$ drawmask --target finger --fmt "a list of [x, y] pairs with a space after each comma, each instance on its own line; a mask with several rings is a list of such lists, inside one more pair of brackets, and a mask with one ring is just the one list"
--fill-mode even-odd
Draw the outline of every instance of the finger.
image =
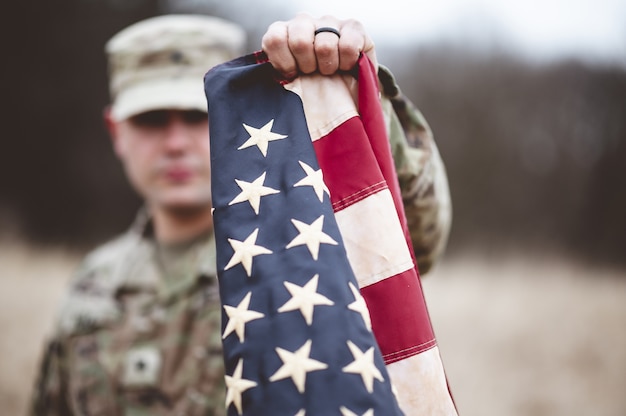
[[314, 47], [317, 67], [320, 73], [324, 75], [329, 75], [335, 73], [339, 68], [339, 37], [333, 33], [325, 32], [315, 35]]
[[338, 71], [339, 67], [339, 45], [341, 33], [341, 26], [340, 21], [329, 16], [325, 16], [317, 20], [316, 25], [316, 29], [325, 28], [331, 28], [336, 29], [339, 35], [327, 31], [323, 31], [316, 34], [314, 40], [314, 47], [317, 64], [317, 68], [322, 75], [329, 75]]
[[262, 49], [267, 55], [270, 62], [274, 68], [287, 78], [292, 78], [296, 76], [298, 70], [296, 61], [290, 50], [288, 40], [288, 26], [287, 22], [276, 22], [271, 24], [262, 38]]
[[356, 64], [361, 53], [367, 54], [373, 64], [377, 67], [377, 63], [373, 41], [367, 34], [363, 26], [359, 21], [353, 20], [347, 20], [342, 22], [341, 33], [341, 37], [339, 43], [339, 69], [345, 71], [352, 69]]
[[317, 66], [314, 48], [314, 38], [315, 24], [314, 20], [311, 16], [302, 13], [298, 15], [288, 23], [288, 41], [290, 52], [295, 60], [298, 68], [301, 72], [306, 74], [314, 72]]

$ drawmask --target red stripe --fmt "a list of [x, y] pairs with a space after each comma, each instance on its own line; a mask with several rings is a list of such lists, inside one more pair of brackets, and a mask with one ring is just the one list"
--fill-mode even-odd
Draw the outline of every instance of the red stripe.
[[421, 284], [414, 269], [405, 272], [360, 289], [371, 312], [372, 328], [387, 364], [418, 354], [435, 346], [436, 342], [427, 309], [422, 292]]
[[404, 210], [401, 192], [396, 172], [389, 141], [387, 137], [386, 126], [381, 105], [378, 98], [380, 93], [375, 69], [370, 59], [359, 59], [358, 103], [359, 113], [365, 130], [371, 141], [371, 145], [376, 159], [393, 197], [396, 210], [400, 219], [405, 238], [413, 259], [418, 277], [419, 274]]
[[259, 64], [269, 62], [269, 59], [267, 55], [264, 51], [260, 50], [258, 50], [252, 53], [255, 59], [257, 64]]
[[324, 176], [324, 180], [330, 191], [333, 208], [336, 212], [367, 197], [387, 187], [380, 170], [376, 168], [378, 164], [376, 160], [360, 119], [355, 116], [336, 128], [326, 136], [314, 142], [315, 152]]

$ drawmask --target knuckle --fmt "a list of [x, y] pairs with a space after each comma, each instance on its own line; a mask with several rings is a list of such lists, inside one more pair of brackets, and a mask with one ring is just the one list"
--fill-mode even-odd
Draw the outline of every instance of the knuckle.
[[262, 38], [262, 45], [271, 48], [275, 48], [284, 45], [284, 42], [286, 30], [286, 26], [285, 22], [275, 22], [270, 25], [265, 33]]
[[262, 49], [266, 51], [275, 49], [281, 46], [282, 42], [281, 42], [280, 38], [266, 34], [262, 39]]
[[312, 19], [312, 17], [309, 13], [305, 12], [299, 12], [295, 14], [294, 20], [307, 20], [307, 21]]
[[360, 21], [350, 18], [352, 19], [348, 19], [343, 22], [342, 27], [351, 29], [352, 30], [360, 31], [364, 31], [364, 27], [362, 23]]
[[309, 52], [311, 49], [311, 45], [309, 41], [303, 38], [299, 37], [292, 37], [289, 41], [290, 50], [295, 54], [303, 54]]
[[323, 23], [323, 26], [330, 26], [339, 29], [339, 25], [340, 27], [342, 23], [342, 21], [331, 15], [327, 14], [325, 14], [318, 19], [318, 21]]
[[314, 46], [316, 55], [318, 58], [324, 60], [333, 57], [336, 51], [336, 46], [329, 42], [316, 42]]
[[339, 54], [343, 57], [358, 57], [360, 51], [351, 44], [346, 44], [340, 43], [338, 47]]

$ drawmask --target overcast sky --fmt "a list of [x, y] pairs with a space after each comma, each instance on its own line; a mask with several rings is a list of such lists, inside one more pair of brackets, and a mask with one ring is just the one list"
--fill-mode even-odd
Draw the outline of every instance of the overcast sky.
[[543, 60], [568, 56], [573, 56], [592, 62], [614, 62], [626, 67], [626, 0], [440, 0], [436, 1], [418, 0], [384, 0], [375, 2], [368, 0], [298, 0], [301, 8], [317, 15], [328, 13], [341, 17], [355, 17], [365, 23], [375, 41], [390, 39], [400, 43], [409, 39], [414, 42], [429, 42], [443, 39], [467, 43], [468, 47], [477, 48], [496, 44], [519, 52], [532, 59]]

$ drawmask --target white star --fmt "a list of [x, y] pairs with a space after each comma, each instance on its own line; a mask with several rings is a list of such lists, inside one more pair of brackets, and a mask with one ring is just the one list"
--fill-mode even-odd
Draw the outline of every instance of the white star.
[[363, 297], [360, 292], [351, 281], [349, 285], [354, 297], [355, 297], [355, 301], [348, 305], [348, 308], [360, 314], [365, 322], [367, 328], [371, 331], [372, 327], [371, 323], [371, 319], [367, 305]]
[[306, 245], [310, 252], [314, 260], [318, 259], [319, 250], [320, 244], [324, 243], [328, 244], [337, 245], [338, 243], [328, 235], [322, 231], [324, 216], [322, 215], [312, 223], [310, 225], [294, 219], [291, 220], [300, 233], [286, 246], [287, 249], [301, 245]]
[[324, 182], [323, 178], [323, 174], [321, 169], [315, 170], [307, 164], [299, 160], [301, 166], [307, 175], [307, 176], [302, 179], [295, 184], [294, 183], [294, 187], [301, 186], [309, 186], [313, 187], [318, 198], [323, 203], [323, 193], [326, 192], [329, 196], [330, 194], [329, 190]]
[[238, 149], [239, 150], [256, 145], [264, 156], [266, 156], [269, 142], [286, 138], [288, 136], [271, 132], [274, 121], [273, 119], [259, 129], [249, 126], [244, 123], [243, 126], [250, 135], [247, 141], [241, 145]]
[[271, 254], [272, 251], [264, 247], [255, 245], [259, 229], [257, 228], [243, 241], [234, 240], [229, 238], [228, 240], [234, 251], [234, 253], [229, 262], [224, 269], [227, 270], [240, 263], [242, 264], [247, 273], [248, 277], [250, 277], [253, 257], [262, 254]]
[[305, 389], [305, 385], [306, 375], [308, 372], [326, 369], [328, 365], [322, 362], [309, 358], [312, 341], [308, 339], [305, 344], [293, 353], [278, 347], [275, 350], [283, 362], [283, 365], [268, 379], [273, 382], [290, 377], [296, 386], [299, 392], [303, 393]]
[[241, 192], [228, 204], [231, 205], [246, 201], [248, 201], [254, 210], [255, 214], [259, 213], [260, 198], [267, 195], [279, 193], [280, 191], [269, 187], [263, 186], [266, 174], [266, 171], [263, 174], [252, 182], [248, 182], [241, 180], [235, 179], [235, 181], [241, 190]]
[[251, 292], [248, 292], [241, 302], [235, 307], [224, 305], [224, 308], [229, 318], [229, 320], [224, 331], [222, 338], [224, 339], [231, 333], [235, 331], [239, 338], [240, 342], [244, 342], [245, 326], [246, 323], [264, 317], [265, 315], [259, 312], [248, 309], [251, 297]]
[[305, 409], [301, 409], [301, 410], [297, 412], [294, 416], [305, 416]]
[[314, 305], [335, 305], [332, 301], [323, 295], [318, 293], [317, 290], [319, 276], [317, 273], [302, 287], [289, 282], [284, 282], [284, 284], [292, 296], [285, 304], [278, 309], [278, 312], [282, 312], [291, 311], [299, 309], [305, 319], [307, 324], [311, 326], [313, 319]]
[[[351, 411], [347, 408], [342, 406], [340, 409], [342, 416], [358, 416], [357, 414]], [[374, 414], [373, 409], [369, 409], [369, 410], [365, 412], [362, 416], [374, 416]]]
[[242, 378], [242, 370], [243, 360], [240, 358], [232, 376], [225, 375], [225, 381], [227, 389], [226, 400], [226, 407], [233, 403], [237, 409], [238, 414], [242, 415], [242, 393], [251, 388], [257, 386], [256, 382]]
[[351, 363], [343, 368], [342, 371], [349, 373], [357, 374], [361, 375], [363, 381], [369, 393], [373, 393], [373, 386], [374, 378], [380, 381], [384, 381], [384, 378], [374, 363], [374, 347], [372, 347], [366, 352], [362, 352], [355, 344], [348, 340], [347, 344], [355, 360]]

